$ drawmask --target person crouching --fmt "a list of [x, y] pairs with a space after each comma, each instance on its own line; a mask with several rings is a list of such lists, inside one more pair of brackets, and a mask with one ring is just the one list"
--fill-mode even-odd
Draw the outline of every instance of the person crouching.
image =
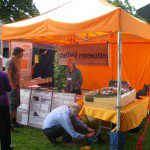
[[[85, 138], [90, 138], [94, 136], [94, 130], [88, 127], [87, 125], [77, 118], [77, 116], [82, 108], [81, 104], [75, 103], [71, 106], [70, 107], [65, 105], [57, 108], [51, 111], [47, 116], [44, 121], [43, 126], [42, 128], [44, 133], [48, 138], [52, 144], [55, 144], [57, 138], [62, 136], [62, 142], [65, 143], [70, 143], [72, 142], [72, 138], [75, 139], [81, 140]], [[85, 130], [87, 134], [82, 134], [78, 132], [82, 131]]]

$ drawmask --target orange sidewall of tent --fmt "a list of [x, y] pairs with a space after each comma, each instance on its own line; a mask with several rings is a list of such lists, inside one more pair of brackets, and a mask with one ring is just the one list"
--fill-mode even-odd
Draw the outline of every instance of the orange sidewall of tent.
[[[128, 44], [123, 44], [122, 47], [122, 80], [129, 81], [131, 87], [136, 88], [136, 90], [142, 89], [144, 84], [150, 84], [150, 54], [149, 52], [150, 48], [150, 44], [148, 43], [132, 43]], [[110, 79], [117, 79], [117, 44], [110, 44], [110, 66], [105, 67], [103, 66], [79, 66], [77, 67], [81, 70], [83, 77], [83, 84], [82, 88], [85, 89], [95, 89], [107, 86]]]

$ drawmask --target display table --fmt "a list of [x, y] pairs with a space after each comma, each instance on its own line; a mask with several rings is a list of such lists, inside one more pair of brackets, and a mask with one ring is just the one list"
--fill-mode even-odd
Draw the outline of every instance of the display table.
[[[150, 97], [143, 97], [142, 99], [133, 101], [133, 102], [121, 109], [121, 123], [120, 130], [123, 131], [127, 131], [132, 129], [138, 126], [146, 116], [148, 112], [149, 98]], [[116, 124], [117, 120], [117, 114], [116, 110], [112, 108], [113, 109], [104, 108], [104, 106], [100, 105], [97, 104], [99, 103], [89, 102], [85, 102], [83, 108], [80, 113], [80, 115], [84, 115], [92, 117], [98, 119], [106, 121], [109, 121]]]

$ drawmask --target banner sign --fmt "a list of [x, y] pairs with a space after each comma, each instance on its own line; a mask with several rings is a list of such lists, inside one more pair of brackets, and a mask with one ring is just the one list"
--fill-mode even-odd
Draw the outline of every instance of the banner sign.
[[109, 64], [109, 47], [108, 43], [106, 44], [100, 44], [82, 45], [72, 45], [62, 46], [58, 46], [58, 61], [59, 65], [66, 65], [67, 63], [67, 59], [70, 57], [74, 57], [76, 61], [76, 65], [87, 66], [108, 66]]

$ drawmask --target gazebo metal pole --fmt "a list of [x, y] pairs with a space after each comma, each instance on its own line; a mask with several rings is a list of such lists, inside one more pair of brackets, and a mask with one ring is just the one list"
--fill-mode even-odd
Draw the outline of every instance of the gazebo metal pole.
[[117, 83], [117, 124], [116, 131], [119, 132], [120, 130], [120, 113], [121, 105], [120, 107], [121, 95], [121, 79], [122, 65], [122, 42], [121, 33], [122, 32], [118, 31], [118, 44], [117, 42], [118, 50], [118, 73], [117, 77], [118, 75], [117, 80], [118, 78]]

